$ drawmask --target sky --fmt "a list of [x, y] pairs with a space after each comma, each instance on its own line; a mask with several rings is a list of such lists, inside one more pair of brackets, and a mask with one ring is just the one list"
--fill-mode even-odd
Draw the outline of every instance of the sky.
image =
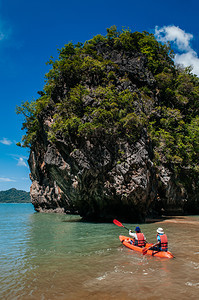
[[61, 49], [67, 43], [85, 42], [97, 34], [105, 35], [108, 28], [116, 24], [118, 31], [128, 27], [131, 31], [147, 31], [154, 34], [159, 41], [164, 43], [170, 41], [175, 53], [175, 63], [193, 67], [193, 73], [199, 76], [199, 24], [198, 20], [199, 2], [195, 0], [174, 0], [163, 1], [149, 0], [133, 1], [103, 0], [99, 1], [83, 0], [70, 1], [64, 0], [37, 0], [33, 1], [21, 0], [0, 0], [0, 102], [1, 106], [0, 113], [0, 191], [12, 188], [29, 191], [31, 183], [29, 176], [30, 171], [28, 165], [29, 150], [16, 146], [16, 143], [20, 141], [24, 133], [21, 129], [23, 120], [22, 115], [16, 115], [16, 106], [20, 106], [22, 102], [31, 101], [38, 98], [37, 91], [42, 91], [45, 83], [45, 75], [50, 68], [45, 63], [52, 57], [57, 58], [58, 54], [57, 49]]

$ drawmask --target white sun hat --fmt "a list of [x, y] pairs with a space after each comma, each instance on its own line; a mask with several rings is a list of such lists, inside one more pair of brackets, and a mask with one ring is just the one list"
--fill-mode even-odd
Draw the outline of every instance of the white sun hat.
[[164, 232], [162, 228], [158, 228], [157, 230], [157, 234], [158, 233], [164, 234]]

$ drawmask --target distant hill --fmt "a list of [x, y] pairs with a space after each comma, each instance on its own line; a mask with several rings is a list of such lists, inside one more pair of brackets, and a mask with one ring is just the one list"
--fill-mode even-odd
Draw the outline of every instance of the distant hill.
[[0, 191], [0, 203], [29, 203], [31, 202], [30, 197], [30, 193], [22, 190], [18, 190], [14, 188], [11, 188], [11, 189], [4, 191]]

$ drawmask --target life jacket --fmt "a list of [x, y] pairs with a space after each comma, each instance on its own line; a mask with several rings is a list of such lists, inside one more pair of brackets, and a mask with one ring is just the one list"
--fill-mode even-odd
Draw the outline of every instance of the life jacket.
[[167, 251], [168, 249], [168, 242], [166, 234], [162, 234], [164, 235], [159, 235], [161, 241], [160, 248], [161, 251]]
[[135, 245], [136, 245], [140, 247], [146, 246], [145, 245], [146, 243], [144, 238], [144, 234], [142, 233], [136, 233], [137, 237], [137, 240], [135, 240]]

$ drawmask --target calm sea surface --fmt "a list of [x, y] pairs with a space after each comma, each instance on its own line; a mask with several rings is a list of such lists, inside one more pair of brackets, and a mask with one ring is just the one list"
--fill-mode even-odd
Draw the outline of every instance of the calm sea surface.
[[[151, 299], [155, 297], [163, 299], [199, 299], [199, 216], [181, 217], [166, 220], [162, 222], [155, 223], [139, 224], [149, 242], [155, 242], [156, 231], [157, 227], [163, 227], [168, 236], [169, 242], [169, 250], [175, 255], [175, 259], [162, 259], [140, 254], [123, 247], [118, 238], [119, 234], [128, 235], [128, 231], [113, 224], [82, 223], [78, 216], [68, 216], [64, 215], [35, 213], [32, 204], [0, 204], [0, 299], [12, 300], [37, 299], [63, 299], [72, 300], [81, 299], [94, 300], [102, 299], [106, 300], [113, 299]], [[126, 228], [134, 229], [136, 224], [125, 224]]]

